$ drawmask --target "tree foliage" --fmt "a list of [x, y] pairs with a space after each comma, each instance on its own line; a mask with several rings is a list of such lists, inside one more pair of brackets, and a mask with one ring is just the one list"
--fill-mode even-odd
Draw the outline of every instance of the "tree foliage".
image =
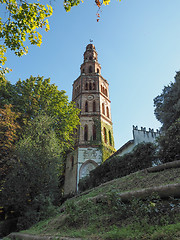
[[53, 11], [51, 5], [45, 5], [41, 4], [37, 1], [30, 3], [26, 1], [12, 0], [6, 1], [8, 0], [0, 0], [1, 7], [5, 12], [4, 17], [0, 17], [0, 37], [1, 41], [0, 48], [0, 64], [4, 66], [6, 59], [5, 55], [7, 48], [13, 51], [18, 56], [22, 56], [28, 52], [28, 47], [24, 44], [27, 39], [29, 40], [31, 44], [35, 45], [40, 46], [42, 41], [42, 37], [38, 30], [45, 26], [45, 30], [48, 31], [49, 27], [48, 18], [52, 15]]
[[[39, 220], [38, 215], [39, 217], [41, 206], [41, 202], [40, 200], [49, 198], [51, 202], [54, 200], [58, 192], [58, 176], [62, 165], [61, 156], [61, 149], [59, 146], [59, 141], [53, 128], [54, 124], [54, 120], [50, 117], [46, 115], [40, 115], [29, 121], [22, 136], [16, 146], [16, 153], [18, 161], [13, 165], [10, 173], [6, 175], [1, 194], [1, 204], [6, 212], [10, 208], [20, 217], [19, 221], [23, 221], [27, 223], [25, 227]], [[30, 211], [32, 215], [29, 221], [27, 221], [27, 216]]]
[[16, 141], [18, 138], [18, 130], [20, 130], [20, 127], [16, 120], [19, 116], [20, 115], [16, 113], [11, 111], [12, 105], [5, 105], [5, 109], [0, 108], [0, 191], [2, 188], [2, 184], [3, 186], [5, 176], [10, 172], [11, 168], [11, 167], [16, 161], [16, 159], [14, 155], [14, 145]]
[[166, 131], [180, 116], [180, 72], [177, 72], [176, 76], [175, 77], [175, 82], [170, 84], [170, 85], [164, 87], [163, 91], [162, 91], [161, 95], [159, 95], [154, 99], [155, 113], [156, 118], [162, 123], [162, 130]]
[[159, 137], [158, 141], [159, 145], [158, 156], [163, 163], [169, 162], [177, 160], [180, 160], [180, 118], [179, 118], [166, 130], [165, 134], [163, 134]]
[[[27, 0], [0, 0], [1, 9], [4, 10], [4, 14], [0, 18], [0, 38], [1, 42], [0, 47], [0, 75], [4, 75], [5, 73], [9, 71], [8, 68], [3, 68], [2, 65], [4, 65], [7, 59], [5, 55], [7, 50], [8, 49], [12, 50], [17, 56], [22, 56], [28, 53], [28, 47], [25, 43], [28, 39], [31, 45], [41, 46], [42, 40], [42, 36], [40, 32], [41, 28], [45, 27], [45, 31], [48, 31], [50, 28], [48, 18], [53, 14], [53, 10], [51, 4], [41, 4], [38, 0], [34, 0], [32, 3]], [[64, 8], [67, 12], [71, 10], [71, 7], [79, 5], [84, 0], [64, 0]], [[105, 0], [101, 1], [99, 0], [95, 0], [95, 3], [100, 10], [101, 4], [108, 5], [111, 0]], [[100, 18], [99, 13], [97, 13], [98, 19]]]
[[79, 123], [79, 116], [78, 118], [79, 110], [75, 106], [73, 102], [69, 102], [68, 98], [65, 94], [65, 91], [59, 91], [55, 85], [50, 83], [50, 79], [43, 79], [43, 77], [35, 77], [31, 76], [30, 78], [23, 81], [19, 80], [15, 85], [12, 85], [8, 82], [4, 80], [1, 82], [0, 89], [0, 97], [2, 103], [11, 103], [15, 112], [21, 112], [20, 120], [21, 126], [26, 125], [28, 121], [36, 116], [42, 112], [46, 113], [48, 116], [52, 116], [55, 120], [54, 124], [54, 128], [59, 139], [61, 148], [65, 150], [73, 145], [73, 134], [75, 129]]

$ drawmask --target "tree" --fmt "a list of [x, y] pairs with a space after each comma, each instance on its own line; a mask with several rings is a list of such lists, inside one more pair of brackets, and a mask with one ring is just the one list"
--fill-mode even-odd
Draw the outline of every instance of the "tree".
[[11, 168], [14, 162], [16, 162], [16, 158], [14, 155], [14, 145], [17, 139], [18, 139], [18, 135], [17, 133], [19, 129], [20, 131], [20, 127], [16, 120], [19, 116], [20, 115], [16, 113], [11, 111], [12, 105], [5, 105], [5, 109], [0, 108], [0, 191], [2, 188], [2, 184], [3, 186], [5, 176], [7, 175]]
[[[29, 40], [30, 44], [40, 46], [42, 42], [42, 36], [39, 30], [44, 27], [47, 32], [50, 28], [48, 18], [52, 15], [53, 11], [52, 6], [47, 4], [40, 4], [38, 0], [34, 0], [33, 4], [25, 0], [22, 1], [18, 0], [0, 0], [1, 8], [3, 12], [4, 9], [5, 14], [0, 19], [0, 37], [1, 41], [0, 48], [0, 74], [2, 77], [9, 69], [1, 67], [6, 63], [6, 58], [5, 54], [8, 49], [12, 50], [17, 56], [21, 56], [28, 53], [28, 48], [25, 44], [26, 41]], [[64, 0], [64, 7], [66, 11], [70, 11], [71, 7], [76, 6], [80, 4], [80, 0]], [[110, 0], [103, 0], [101, 3], [100, 0], [94, 0], [99, 9], [103, 3], [105, 5], [109, 4]]]
[[14, 112], [20, 112], [21, 114], [19, 121], [20, 121], [22, 127], [27, 124], [28, 121], [38, 115], [42, 111], [48, 115], [53, 117], [55, 121], [54, 124], [54, 128], [59, 139], [61, 147], [65, 150], [72, 146], [74, 140], [72, 136], [79, 123], [79, 116], [78, 118], [79, 111], [76, 107], [74, 103], [68, 101], [68, 97], [65, 95], [65, 91], [59, 91], [55, 85], [50, 83], [50, 79], [43, 79], [43, 77], [32, 77], [32, 76], [24, 81], [19, 80], [15, 85], [12, 85], [6, 81], [0, 89], [0, 98], [3, 103], [7, 102], [12, 104]]
[[58, 192], [58, 176], [61, 172], [62, 165], [61, 156], [62, 150], [59, 145], [59, 141], [54, 130], [54, 119], [44, 114], [40, 114], [29, 122], [25, 128], [22, 136], [16, 146], [16, 153], [18, 160], [13, 166], [10, 173], [6, 177], [1, 194], [1, 205], [7, 213], [9, 208], [19, 216], [20, 226], [24, 221], [23, 227], [27, 227], [33, 223], [41, 219], [41, 214], [40, 210], [43, 199], [49, 199], [52, 204]]
[[180, 72], [177, 72], [176, 76], [175, 77], [175, 82], [167, 86], [165, 86], [161, 94], [154, 99], [155, 113], [156, 118], [162, 123], [162, 130], [166, 131], [180, 116]]
[[164, 163], [173, 161], [178, 160], [180, 160], [180, 118], [179, 118], [166, 130], [165, 134], [163, 134], [159, 137], [158, 141], [159, 145], [158, 156], [160, 160]]
[[[48, 18], [52, 15], [53, 11], [51, 5], [44, 5], [39, 3], [38, 1], [33, 3], [29, 3], [25, 0], [26, 1], [12, 0], [7, 1], [5, 0], [0, 0], [1, 7], [6, 13], [5, 17], [0, 19], [0, 37], [2, 44], [0, 44], [0, 65], [5, 65], [6, 59], [5, 55], [7, 48], [8, 48], [14, 52], [17, 56], [21, 56], [28, 53], [28, 47], [23, 44], [28, 39], [31, 44], [35, 45], [40, 46], [42, 41], [42, 37], [38, 30], [45, 26], [45, 30], [48, 31], [49, 27]], [[1, 70], [1, 76], [3, 73]], [[1, 68], [2, 71], [2, 66], [0, 66]]]
[[13, 85], [8, 81], [6, 80], [5, 76], [0, 76], [0, 108], [4, 108], [4, 106], [5, 104], [10, 105], [8, 104], [14, 103], [14, 98], [16, 98], [17, 94], [17, 92], [14, 85]]

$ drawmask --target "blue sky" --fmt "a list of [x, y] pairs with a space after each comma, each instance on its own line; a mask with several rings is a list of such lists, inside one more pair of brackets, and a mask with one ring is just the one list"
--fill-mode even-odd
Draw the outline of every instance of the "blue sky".
[[102, 69], [101, 73], [104, 78], [108, 80], [110, 89], [111, 108], [115, 141], [115, 145], [117, 149], [127, 141], [132, 139], [132, 125], [136, 125], [156, 129], [162, 125], [155, 119], [154, 112], [153, 99], [161, 93], [163, 87], [173, 81], [176, 71], [180, 71], [180, 16], [179, 12], [180, 6], [180, 0], [124, 0], [120, 1], [112, 0], [109, 6], [103, 6], [100, 15], [100, 20], [97, 24], [96, 17], [97, 8], [93, 0], [86, 0], [78, 6], [73, 8], [68, 14], [64, 11], [62, 1], [58, 1], [52, 2], [54, 13], [50, 20], [50, 25], [51, 29], [48, 33], [42, 32], [43, 38], [43, 42], [41, 47], [29, 46], [29, 53], [25, 56], [18, 58], [13, 53], [8, 52], [8, 60], [6, 65], [14, 71], [6, 76], [14, 84], [20, 77], [23, 81], [31, 75], [36, 76], [40, 75], [46, 78], [50, 77], [52, 83], [56, 84], [59, 90], [65, 90], [71, 101], [72, 87], [72, 83], [80, 75], [80, 66], [83, 61], [83, 54], [90, 38], [92, 39], [98, 53], [98, 59]]

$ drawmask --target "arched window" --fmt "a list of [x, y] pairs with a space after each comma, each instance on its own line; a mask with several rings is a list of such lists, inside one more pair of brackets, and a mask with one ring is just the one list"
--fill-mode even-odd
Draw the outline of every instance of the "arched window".
[[108, 118], [109, 118], [109, 109], [107, 105], [106, 109], [106, 113]]
[[93, 125], [93, 140], [96, 140], [96, 127], [97, 126]]
[[93, 112], [96, 112], [96, 101], [94, 99], [93, 104]]
[[112, 141], [111, 132], [109, 130], [109, 142], [112, 147]]
[[73, 170], [74, 164], [74, 157], [72, 155], [71, 160], [71, 167]]
[[104, 132], [104, 142], [107, 143], [107, 134], [105, 126], [103, 130]]
[[107, 89], [105, 89], [104, 93], [107, 97]]
[[93, 90], [96, 90], [96, 85], [94, 81], [93, 86]]
[[86, 83], [85, 86], [85, 90], [88, 90], [88, 83]]
[[102, 112], [105, 116], [105, 110], [104, 103], [102, 103]]
[[97, 68], [97, 73], [99, 73], [99, 68]]
[[89, 69], [89, 73], [92, 73], [92, 66], [90, 66]]
[[86, 100], [85, 105], [85, 112], [88, 112], [88, 102]]
[[89, 60], [92, 60], [92, 56], [91, 57], [90, 55]]
[[82, 73], [85, 73], [84, 67], [82, 70]]
[[92, 85], [90, 81], [89, 86], [89, 90], [92, 90]]
[[88, 126], [86, 124], [84, 127], [84, 141], [88, 141]]

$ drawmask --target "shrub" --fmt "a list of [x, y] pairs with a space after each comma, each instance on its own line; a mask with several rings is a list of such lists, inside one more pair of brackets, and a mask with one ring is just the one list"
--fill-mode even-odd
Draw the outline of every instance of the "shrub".
[[88, 176], [80, 180], [79, 185], [79, 190], [82, 191], [95, 187], [105, 182], [112, 180], [116, 178], [122, 177], [134, 172], [150, 167], [151, 167], [155, 159], [155, 155], [156, 147], [154, 144], [150, 143], [142, 143], [137, 145], [134, 149], [132, 153], [129, 153], [123, 156], [117, 156], [110, 158], [107, 160], [101, 165], [97, 167], [97, 168], [90, 172], [90, 176]]

